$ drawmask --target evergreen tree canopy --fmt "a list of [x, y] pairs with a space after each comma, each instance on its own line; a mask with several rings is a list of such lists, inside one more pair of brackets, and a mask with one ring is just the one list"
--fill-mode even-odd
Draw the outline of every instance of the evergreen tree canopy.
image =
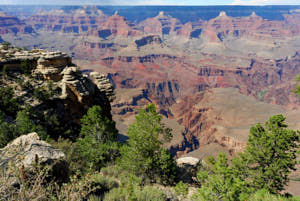
[[268, 120], [265, 124], [265, 126], [258, 124], [251, 128], [246, 150], [242, 156], [247, 165], [248, 173], [256, 189], [267, 189], [272, 193], [276, 193], [282, 190], [289, 180], [288, 176], [292, 170], [295, 170], [295, 165], [297, 164], [296, 155], [297, 147], [298, 149], [300, 140], [298, 132], [288, 129], [283, 115], [275, 115]]
[[81, 136], [88, 136], [88, 135], [95, 138], [100, 142], [104, 143], [108, 141], [112, 141], [116, 139], [117, 138], [117, 134], [118, 132], [115, 127], [115, 122], [112, 120], [103, 115], [102, 110], [100, 106], [97, 105], [90, 108], [89, 109], [86, 115], [85, 114], [81, 120]]
[[175, 162], [167, 151], [161, 147], [164, 140], [169, 141], [172, 135], [171, 133], [171, 129], [165, 127], [161, 122], [162, 118], [157, 112], [154, 104], [149, 104], [146, 109], [142, 109], [136, 117], [136, 123], [129, 126], [128, 133], [129, 138], [128, 142], [128, 146], [124, 146], [121, 152], [122, 157], [120, 161], [121, 162], [121, 166], [137, 175], [141, 175], [146, 177], [152, 180], [161, 180], [162, 183], [166, 182], [170, 182], [174, 179], [175, 171]]

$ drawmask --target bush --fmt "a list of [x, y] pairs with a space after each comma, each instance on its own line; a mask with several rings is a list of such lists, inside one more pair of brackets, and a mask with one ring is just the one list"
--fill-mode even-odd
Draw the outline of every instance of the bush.
[[261, 190], [257, 192], [256, 193], [251, 195], [248, 200], [255, 201], [300, 201], [300, 198], [298, 197], [289, 198], [277, 195], [270, 194], [268, 191], [269, 190], [262, 189], [264, 190]]
[[167, 196], [162, 191], [155, 187], [151, 186], [139, 187], [141, 186], [133, 186], [131, 187], [122, 187], [113, 189], [108, 193], [105, 196], [104, 201], [124, 201], [128, 200], [145, 201], [163, 201], [167, 200]]
[[184, 184], [181, 180], [174, 188], [175, 193], [176, 191], [177, 196], [179, 196], [186, 197], [188, 194], [189, 190], [187, 184]]
[[113, 141], [117, 139], [117, 134], [118, 132], [115, 127], [115, 123], [114, 121], [109, 119], [104, 115], [100, 106], [96, 105], [88, 109], [87, 115], [86, 113], [81, 120], [81, 131], [80, 133], [82, 137], [89, 136], [94, 138], [100, 143], [104, 143], [109, 141]]
[[6, 146], [9, 142], [16, 138], [16, 134], [14, 125], [7, 122], [1, 121], [0, 122], [0, 148], [2, 148]]
[[12, 87], [3, 87], [5, 88], [0, 88], [0, 98], [1, 96], [0, 103], [0, 110], [6, 114], [7, 115], [11, 115], [9, 116], [15, 117], [20, 108], [18, 102], [16, 98], [14, 98], [14, 91]]
[[27, 60], [23, 60], [25, 61], [22, 61], [20, 65], [22, 73], [24, 73], [26, 75], [31, 75], [31, 71], [33, 68], [31, 61]]
[[[281, 115], [275, 115], [268, 120], [263, 127], [261, 124], [251, 127], [247, 146], [244, 153], [240, 153], [238, 157], [235, 157], [229, 162], [225, 154], [220, 154], [216, 161], [212, 156], [207, 162], [208, 166], [207, 169], [198, 173], [197, 178], [201, 183], [201, 187], [198, 194], [194, 196], [196, 200], [248, 200], [250, 195], [263, 189], [269, 193], [274, 194], [280, 194], [289, 181], [289, 175], [297, 163], [297, 157], [296, 153], [299, 146], [299, 132], [288, 129], [285, 123], [285, 118]], [[272, 199], [277, 198], [273, 196]]]
[[119, 147], [117, 142], [115, 142], [99, 143], [95, 138], [88, 136], [87, 136], [83, 138], [79, 138], [76, 143], [75, 147], [78, 154], [77, 157], [79, 158], [75, 161], [80, 164], [81, 169], [83, 172], [91, 168], [94, 170], [99, 170], [107, 164], [114, 161], [119, 155]]

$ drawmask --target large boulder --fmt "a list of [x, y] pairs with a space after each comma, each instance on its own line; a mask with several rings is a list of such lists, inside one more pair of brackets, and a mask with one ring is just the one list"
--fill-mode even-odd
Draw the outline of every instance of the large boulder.
[[9, 165], [13, 165], [17, 169], [23, 169], [27, 172], [34, 172], [37, 164], [43, 167], [47, 166], [49, 169], [49, 173], [54, 179], [62, 181], [68, 179], [68, 167], [65, 154], [60, 150], [53, 147], [49, 144], [44, 141], [40, 140], [40, 139], [37, 133], [29, 133], [31, 134], [24, 135], [17, 138], [6, 146], [0, 150], [0, 169], [8, 169]]
[[201, 165], [200, 161], [198, 158], [190, 157], [183, 157], [176, 160], [176, 162], [178, 167], [179, 179], [184, 182], [192, 184], [193, 183], [197, 183], [196, 178], [197, 173], [200, 165]]

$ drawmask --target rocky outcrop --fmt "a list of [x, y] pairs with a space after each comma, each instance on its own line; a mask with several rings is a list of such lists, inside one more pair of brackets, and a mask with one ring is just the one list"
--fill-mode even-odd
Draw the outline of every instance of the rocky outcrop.
[[176, 160], [176, 161], [178, 168], [180, 180], [181, 180], [187, 183], [192, 183], [196, 181], [196, 177], [198, 170], [197, 168], [200, 163], [200, 161], [198, 158], [192, 157], [183, 157]]
[[139, 31], [135, 24], [126, 19], [125, 17], [118, 15], [118, 13], [116, 13], [116, 14], [107, 18], [107, 20], [101, 28], [101, 29], [98, 30], [98, 36], [102, 38], [106, 38], [112, 35], [113, 36], [121, 36], [125, 37], [132, 36], [138, 36], [142, 34], [140, 30]]
[[149, 18], [139, 24], [139, 28], [140, 26], [142, 28], [144, 33], [149, 34], [157, 34], [162, 35], [166, 34], [167, 35], [180, 29], [182, 25], [179, 20], [168, 15], [165, 15], [165, 14], [162, 10], [157, 16], [153, 18]]
[[78, 68], [76, 67], [67, 67], [60, 73], [64, 76], [61, 82], [62, 88], [62, 98], [64, 98], [68, 97], [69, 93], [67, 92], [70, 92], [76, 95], [78, 102], [82, 103], [86, 97], [88, 97], [95, 93], [95, 85], [89, 80], [87, 76], [82, 75]]
[[[110, 100], [113, 100], [114, 94], [114, 90], [109, 80], [100, 75], [94, 73], [90, 78], [88, 74], [84, 74], [72, 63], [72, 59], [67, 54], [60, 52], [47, 52], [43, 50], [39, 50], [23, 51], [17, 48], [9, 47], [0, 48], [0, 53], [5, 54], [0, 57], [0, 69], [4, 68], [8, 74], [13, 75], [13, 77], [0, 83], [0, 87], [7, 85], [16, 86], [15, 93], [21, 101], [20, 106], [28, 104], [40, 115], [39, 120], [48, 115], [54, 116], [61, 125], [65, 128], [70, 128], [75, 135], [79, 132], [80, 126], [80, 120], [90, 107], [94, 105], [98, 105], [102, 107], [103, 116], [112, 119], [111, 112]], [[23, 74], [24, 66], [30, 67], [32, 77], [24, 76]], [[63, 134], [52, 133], [49, 131], [54, 140]], [[29, 88], [24, 87], [24, 84], [30, 85]], [[20, 80], [17, 83], [16, 77]]]
[[29, 133], [31, 134], [24, 135], [17, 138], [6, 146], [0, 150], [0, 165], [1, 169], [6, 169], [9, 165], [14, 167], [10, 168], [22, 169], [25, 171], [35, 171], [36, 166], [39, 165], [46, 166], [50, 167], [50, 172], [55, 176], [60, 179], [68, 177], [68, 167], [65, 154], [61, 151], [53, 147], [49, 144], [41, 140], [40, 139], [37, 133]]
[[40, 58], [37, 61], [37, 66], [34, 72], [34, 74], [38, 74], [43, 76], [46, 79], [58, 81], [62, 79], [61, 78], [60, 74], [65, 67], [72, 64], [71, 59], [67, 54], [60, 52], [45, 52], [47, 53], [42, 53]]
[[97, 72], [92, 72], [91, 74], [90, 72], [90, 77], [94, 84], [96, 84], [97, 88], [101, 91], [100, 92], [105, 94], [111, 102], [115, 99], [115, 95], [114, 88], [112, 84], [108, 78], [103, 74], [101, 74]]
[[201, 161], [197, 158], [191, 157], [183, 157], [176, 160], [177, 165], [181, 166], [186, 165], [195, 166]]

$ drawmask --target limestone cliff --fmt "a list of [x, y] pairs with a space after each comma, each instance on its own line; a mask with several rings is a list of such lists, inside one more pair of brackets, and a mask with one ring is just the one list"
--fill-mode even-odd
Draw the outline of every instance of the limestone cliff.
[[[3, 78], [0, 82], [0, 87], [10, 86], [14, 88], [14, 93], [18, 98], [20, 106], [30, 105], [37, 113], [37, 121], [41, 119], [47, 121], [47, 118], [56, 118], [60, 125], [67, 129], [71, 128], [72, 133], [79, 133], [79, 126], [80, 120], [90, 107], [94, 105], [100, 105], [103, 111], [103, 115], [111, 119], [111, 108], [110, 103], [114, 98], [114, 89], [112, 85], [105, 75], [100, 75], [99, 73], [83, 74], [76, 65], [72, 63], [72, 59], [67, 54], [60, 52], [48, 52], [36, 49], [29, 51], [22, 50], [12, 47], [6, 47], [2, 45], [0, 48], [0, 69], [7, 74], [2, 73]], [[63, 134], [52, 131], [52, 137], [56, 138]], [[66, 132], [66, 129], [61, 132]]]

